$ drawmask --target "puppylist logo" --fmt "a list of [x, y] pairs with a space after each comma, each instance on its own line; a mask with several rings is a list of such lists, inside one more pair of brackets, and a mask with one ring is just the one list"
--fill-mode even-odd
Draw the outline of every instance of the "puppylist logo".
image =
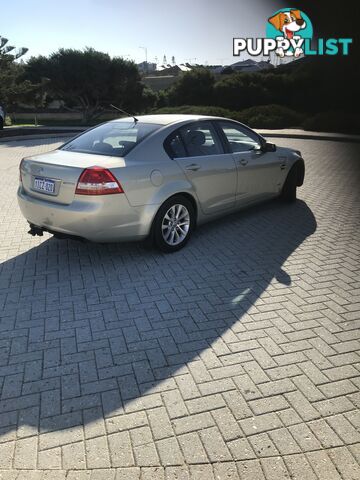
[[315, 47], [311, 45], [313, 34], [313, 29], [312, 24], [308, 16], [300, 10], [295, 8], [283, 8], [274, 13], [268, 20], [266, 28], [266, 38], [233, 38], [233, 56], [240, 56], [241, 52], [246, 52], [252, 56], [256, 56], [260, 55], [269, 56], [272, 51], [280, 58], [287, 57], [297, 58], [303, 55], [348, 55], [350, 46], [352, 42], [352, 38], [331, 38], [327, 39], [319, 38]]
[[304, 53], [303, 45], [305, 40], [311, 41], [313, 35], [313, 31], [311, 21], [304, 12], [294, 9], [288, 10], [280, 10], [268, 19], [266, 30], [266, 38], [276, 40], [276, 47], [275, 52], [279, 57], [290, 56], [298, 57]]

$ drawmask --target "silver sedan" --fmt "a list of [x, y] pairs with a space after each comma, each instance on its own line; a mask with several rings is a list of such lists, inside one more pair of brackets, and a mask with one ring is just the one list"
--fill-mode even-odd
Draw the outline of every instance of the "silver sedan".
[[102, 124], [81, 134], [52, 152], [24, 158], [20, 165], [20, 181], [18, 199], [21, 210], [30, 225], [30, 234], [40, 236], [45, 230], [59, 237], [76, 237], [98, 242], [107, 242], [149, 239], [162, 251], [171, 252], [178, 250], [187, 243], [196, 225], [267, 199], [279, 196], [288, 201], [295, 201], [297, 187], [302, 185], [304, 178], [304, 162], [299, 151], [275, 146], [243, 124], [225, 118], [187, 115], [150, 115], [124, 118]]

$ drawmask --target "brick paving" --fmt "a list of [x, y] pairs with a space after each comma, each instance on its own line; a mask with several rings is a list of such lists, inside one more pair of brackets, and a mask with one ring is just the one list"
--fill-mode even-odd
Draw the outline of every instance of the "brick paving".
[[0, 147], [1, 197], [0, 224], [0, 480], [137, 480], [164, 479], [319, 480], [360, 479], [360, 365], [359, 361], [360, 279], [360, 181], [359, 145], [336, 142], [278, 139], [276, 143], [301, 149], [307, 164], [306, 181], [294, 206], [274, 201], [199, 228], [187, 248], [170, 256], [146, 249], [140, 244], [95, 245], [29, 236], [15, 199], [19, 160], [25, 155], [50, 150], [59, 144], [56, 139], [16, 141]]

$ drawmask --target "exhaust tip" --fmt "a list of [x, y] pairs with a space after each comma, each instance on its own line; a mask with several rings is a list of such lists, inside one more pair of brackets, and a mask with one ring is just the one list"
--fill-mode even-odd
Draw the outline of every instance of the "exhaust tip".
[[27, 233], [33, 236], [43, 236], [43, 230], [42, 228], [32, 224], [30, 224], [30, 229]]

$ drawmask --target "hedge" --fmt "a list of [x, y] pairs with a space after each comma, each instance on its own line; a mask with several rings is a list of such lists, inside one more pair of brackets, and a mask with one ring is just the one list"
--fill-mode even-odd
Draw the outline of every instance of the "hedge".
[[253, 128], [272, 129], [295, 128], [302, 128], [306, 130], [332, 132], [360, 134], [360, 115], [340, 112], [326, 112], [318, 113], [314, 115], [301, 113], [287, 107], [275, 104], [271, 104], [251, 107], [240, 111], [237, 111], [215, 106], [199, 106], [185, 105], [177, 107], [163, 107], [152, 112], [161, 114], [187, 114], [217, 116], [229, 118], [239, 121]]

